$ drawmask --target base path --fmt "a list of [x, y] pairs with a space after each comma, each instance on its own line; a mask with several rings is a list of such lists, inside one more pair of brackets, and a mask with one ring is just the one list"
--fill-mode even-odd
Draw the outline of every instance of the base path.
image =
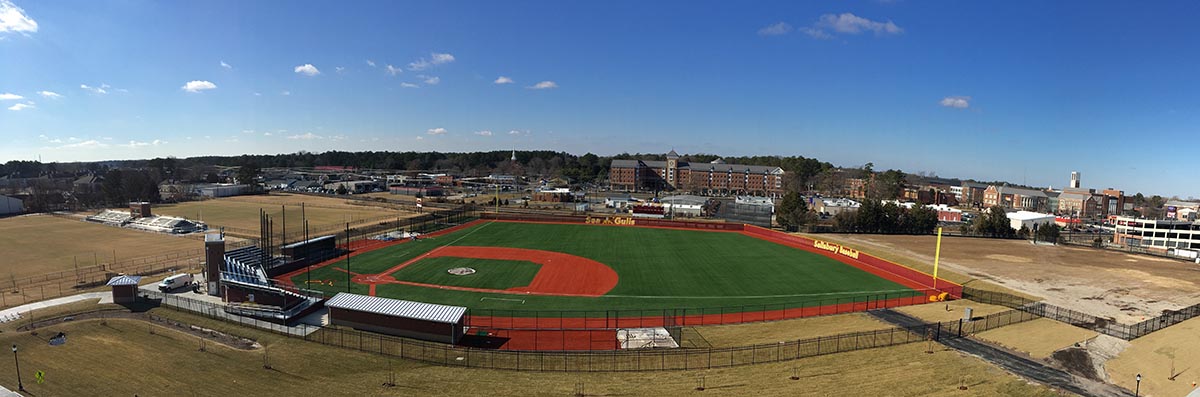
[[[615, 271], [605, 264], [590, 259], [563, 253], [539, 250], [501, 247], [450, 246], [443, 246], [377, 274], [354, 276], [353, 282], [372, 285], [382, 283], [401, 284], [468, 291], [567, 296], [594, 297], [604, 295], [615, 287], [618, 281], [618, 276]], [[542, 266], [529, 285], [501, 290], [478, 288], [444, 286], [395, 280], [391, 275], [405, 267], [424, 259], [438, 257], [450, 257], [533, 262]]]

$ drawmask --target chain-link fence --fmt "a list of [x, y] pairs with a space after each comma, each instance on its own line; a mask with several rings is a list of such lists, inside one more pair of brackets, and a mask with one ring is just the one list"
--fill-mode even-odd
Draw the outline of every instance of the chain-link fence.
[[441, 365], [524, 371], [645, 371], [706, 369], [785, 361], [821, 355], [920, 342], [965, 337], [976, 333], [1038, 318], [1036, 314], [1014, 309], [967, 321], [929, 323], [908, 327], [898, 327], [735, 347], [592, 351], [516, 351], [435, 343], [331, 326], [314, 326], [303, 324], [292, 326], [227, 313], [224, 305], [197, 300], [176, 295], [150, 294], [168, 306], [221, 320], [260, 328], [291, 337], [342, 348]]
[[1132, 340], [1181, 322], [1200, 316], [1200, 304], [1194, 305], [1178, 310], [1166, 310], [1162, 315], [1131, 325], [1121, 324], [1110, 318], [1105, 318], [1010, 294], [964, 287], [963, 297], [977, 302], [1008, 307], [1075, 326], [1126, 340]]

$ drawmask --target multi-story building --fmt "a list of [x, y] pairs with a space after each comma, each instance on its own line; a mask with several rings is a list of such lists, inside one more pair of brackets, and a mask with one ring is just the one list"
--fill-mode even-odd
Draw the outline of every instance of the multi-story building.
[[988, 185], [972, 182], [962, 182], [961, 194], [958, 198], [960, 202], [972, 205], [976, 205], [983, 204], [984, 193], [988, 187]]
[[779, 167], [750, 165], [726, 164], [721, 159], [708, 163], [691, 163], [681, 160], [679, 155], [673, 150], [667, 154], [667, 161], [637, 160], [613, 160], [610, 169], [610, 188], [614, 190], [635, 191], [658, 191], [677, 190], [688, 191], [706, 195], [746, 195], [781, 196], [784, 190], [783, 185], [784, 170]]
[[1078, 218], [1092, 218], [1100, 215], [1100, 205], [1095, 199], [1094, 195], [1087, 192], [1068, 188], [1058, 197], [1057, 212], [1062, 215]]
[[1194, 222], [1170, 219], [1160, 220], [1141, 219], [1132, 217], [1118, 216], [1115, 222], [1115, 230], [1113, 243], [1130, 246], [1165, 250], [1170, 249], [1200, 249], [1200, 224]]
[[1043, 192], [1038, 190], [1019, 188], [1008, 186], [997, 186], [993, 185], [987, 187], [983, 194], [983, 198], [982, 202], [985, 207], [1000, 206], [1004, 208], [1034, 211], [1044, 210], [1047, 205], [1047, 195]]
[[1124, 215], [1125, 197], [1123, 191], [1110, 188], [1102, 191], [1101, 211], [1103, 216]]

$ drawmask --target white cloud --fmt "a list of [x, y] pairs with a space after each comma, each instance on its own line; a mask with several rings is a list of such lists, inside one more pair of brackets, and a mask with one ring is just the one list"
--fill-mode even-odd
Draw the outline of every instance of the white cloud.
[[255, 130], [249, 129], [251, 130], [242, 130], [241, 133], [246, 134], [251, 134], [255, 133]]
[[801, 29], [805, 34], [815, 39], [829, 39], [833, 37], [833, 36], [823, 30], [817, 28], [808, 27]]
[[291, 94], [291, 92], [287, 90], [285, 90], [281, 92], [280, 95], [285, 96], [290, 96]]
[[494, 79], [494, 84], [511, 84], [515, 82], [510, 78], [505, 76], [504, 76], [499, 76], [495, 81]]
[[38, 31], [38, 23], [26, 14], [25, 11], [8, 0], [0, 0], [0, 33], [15, 32], [25, 34], [36, 32]]
[[213, 83], [208, 81], [194, 80], [186, 83], [180, 88], [183, 90], [192, 93], [197, 93], [208, 90], [216, 89], [218, 87]]
[[859, 34], [865, 32], [873, 32], [876, 36], [902, 34], [904, 30], [889, 20], [885, 22], [874, 21], [857, 16], [851, 13], [843, 13], [841, 14], [825, 14], [811, 27], [803, 29], [805, 33], [814, 38], [825, 39], [833, 37], [825, 30], [830, 30], [835, 33], [850, 34]]
[[507, 133], [510, 135], [518, 135], [522, 134], [522, 132], [518, 130], [511, 130]]
[[311, 64], [305, 64], [294, 67], [294, 73], [306, 75], [312, 77], [320, 74], [320, 71], [316, 67]]
[[272, 133], [268, 131], [269, 132], [265, 132], [264, 131], [263, 136], [270, 136], [274, 135]]
[[316, 135], [310, 132], [306, 132], [308, 133], [303, 134], [288, 136], [287, 139], [302, 140], [308, 140], [323, 139], [323, 137], [319, 135]]
[[335, 72], [340, 74], [344, 72], [345, 68], [340, 66], [336, 66], [338, 67], [335, 67]]
[[253, 92], [253, 95], [256, 96], [261, 96], [263, 95], [259, 92]]
[[448, 131], [444, 128], [438, 127], [440, 128], [434, 128], [427, 130], [426, 134], [431, 135], [440, 135], [444, 134]]
[[229, 64], [223, 61], [220, 61], [220, 66], [228, 70], [231, 70], [232, 68], [233, 67]]
[[376, 67], [376, 63], [373, 61], [368, 59], [368, 60], [365, 61], [368, 66], [372, 67]]
[[106, 84], [102, 84], [101, 87], [97, 87], [89, 86], [85, 84], [80, 84], [80, 88], [91, 92], [95, 94], [105, 94], [109, 93], [104, 89], [109, 86]]
[[55, 92], [49, 91], [40, 91], [37, 93], [43, 97], [51, 99], [58, 99], [63, 97], [59, 94]]
[[162, 145], [168, 142], [157, 139], [151, 142], [143, 142], [131, 140], [126, 144], [120, 144], [116, 146], [128, 147], [136, 149], [137, 148], [151, 146], [157, 146]]
[[74, 143], [67, 144], [57, 147], [60, 148], [83, 148], [87, 149], [94, 148], [105, 148], [109, 146], [109, 145], [96, 140], [87, 140]]
[[418, 78], [421, 78], [425, 84], [430, 85], [436, 85], [440, 82], [440, 78], [436, 76], [435, 76], [418, 75]]
[[422, 136], [416, 136], [415, 140], [422, 140], [425, 138]]
[[939, 103], [941, 106], [961, 109], [968, 108], [971, 97], [967, 96], [949, 96], [942, 99]]
[[34, 108], [36, 108], [35, 107], [32, 102], [28, 102], [30, 103], [18, 103], [11, 106], [7, 108], [8, 110], [13, 111], [20, 111], [25, 109]]
[[482, 136], [493, 136], [493, 135], [492, 131], [488, 130], [481, 130], [483, 131], [478, 131], [474, 133], [474, 134]]
[[452, 54], [446, 53], [431, 53], [431, 58], [428, 60], [423, 57], [416, 61], [409, 63], [408, 68], [413, 71], [419, 71], [427, 69], [433, 66], [454, 62], [456, 59]]
[[404, 88], [419, 88], [419, 85], [411, 83], [406, 82], [402, 82], [400, 85]]
[[761, 28], [758, 32], [759, 35], [764, 36], [775, 36], [787, 34], [793, 30], [793, 28], [791, 25], [784, 22], [780, 22]]
[[558, 88], [558, 85], [553, 81], [543, 81], [526, 88], [535, 89], [549, 89]]
[[385, 66], [385, 70], [388, 74], [393, 76], [398, 74], [403, 73], [403, 69], [399, 67], [396, 67], [390, 64], [389, 64]]
[[15, 94], [9, 93], [2, 93], [4, 94], [0, 94], [0, 100], [19, 100], [24, 98], [23, 96]]

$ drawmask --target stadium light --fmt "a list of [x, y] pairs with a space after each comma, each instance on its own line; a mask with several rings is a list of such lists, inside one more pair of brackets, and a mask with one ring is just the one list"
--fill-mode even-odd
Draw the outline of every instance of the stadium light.
[[17, 363], [17, 390], [21, 391], [25, 391], [25, 386], [20, 379], [20, 360], [17, 360], [17, 344], [12, 344], [12, 361]]

